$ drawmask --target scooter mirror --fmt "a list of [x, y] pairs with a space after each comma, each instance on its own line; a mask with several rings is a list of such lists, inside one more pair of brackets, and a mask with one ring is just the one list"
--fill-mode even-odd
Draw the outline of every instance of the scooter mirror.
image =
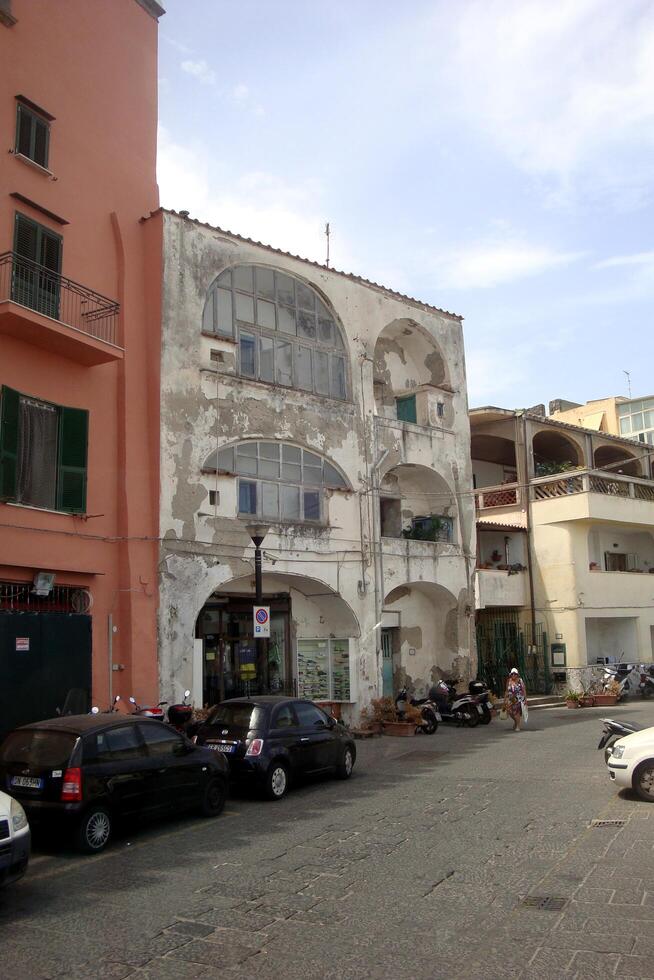
[[187, 689], [184, 692], [184, 696], [185, 698], [189, 697], [191, 692], [189, 691], [191, 690]]
[[94, 705], [91, 709], [91, 714], [95, 714], [94, 715], [99, 713], [99, 707], [95, 706]]

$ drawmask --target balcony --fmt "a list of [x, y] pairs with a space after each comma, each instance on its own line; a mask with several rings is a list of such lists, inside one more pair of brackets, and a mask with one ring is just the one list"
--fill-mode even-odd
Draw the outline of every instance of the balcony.
[[489, 569], [477, 569], [475, 575], [475, 591], [476, 609], [482, 609], [488, 607], [525, 607], [528, 603], [527, 575], [524, 569], [513, 573], [507, 570]]
[[649, 525], [654, 521], [654, 481], [596, 470], [575, 470], [564, 476], [544, 477], [533, 480], [530, 485], [531, 500], [534, 504], [534, 518], [537, 523], [547, 523], [548, 518], [553, 521], [590, 519]]
[[483, 522], [501, 524], [505, 523], [514, 526], [526, 526], [525, 509], [525, 497], [523, 489], [517, 482], [495, 486], [484, 487], [475, 491], [475, 500], [477, 515]]
[[117, 343], [118, 335], [119, 304], [79, 284], [13, 252], [0, 254], [0, 332], [80, 363], [91, 366], [122, 359], [124, 351]]

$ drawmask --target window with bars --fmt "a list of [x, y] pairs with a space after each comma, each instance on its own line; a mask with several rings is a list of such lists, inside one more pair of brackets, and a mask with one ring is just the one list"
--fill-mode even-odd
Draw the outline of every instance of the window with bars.
[[326, 520], [325, 493], [326, 488], [347, 489], [348, 484], [339, 471], [326, 459], [300, 447], [278, 442], [244, 442], [223, 449], [211, 455], [202, 469], [206, 472], [223, 472], [238, 475], [238, 511], [240, 515], [255, 516], [282, 523], [301, 521], [323, 524]]
[[60, 406], [24, 395], [3, 385], [0, 391], [0, 499], [48, 509], [72, 513], [83, 513], [86, 507], [88, 411]]
[[342, 334], [334, 316], [314, 289], [294, 277], [267, 267], [247, 265], [225, 270], [214, 283], [208, 295], [203, 316], [203, 329], [206, 333], [229, 337], [237, 341], [239, 350], [239, 373], [244, 377], [303, 390], [327, 397], [344, 400], [348, 397], [346, 362]]
[[31, 160], [43, 168], [48, 169], [50, 125], [48, 121], [18, 101], [17, 106], [16, 137], [15, 152]]

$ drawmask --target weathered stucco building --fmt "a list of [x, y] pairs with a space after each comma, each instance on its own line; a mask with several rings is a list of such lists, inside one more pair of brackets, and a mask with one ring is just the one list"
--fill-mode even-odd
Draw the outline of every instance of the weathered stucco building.
[[[475, 614], [471, 586], [475, 534], [463, 341], [460, 318], [381, 287], [161, 209], [147, 220], [161, 229], [164, 257], [161, 381], [161, 447], [160, 676], [162, 692], [170, 697], [191, 686], [196, 704], [239, 693], [286, 690], [321, 701], [342, 702], [351, 718], [373, 697], [405, 682], [420, 692], [439, 674], [466, 677], [475, 669], [470, 647]], [[255, 652], [252, 622], [254, 549], [246, 524], [257, 520], [270, 526], [263, 545], [263, 593], [272, 614], [264, 664]]]

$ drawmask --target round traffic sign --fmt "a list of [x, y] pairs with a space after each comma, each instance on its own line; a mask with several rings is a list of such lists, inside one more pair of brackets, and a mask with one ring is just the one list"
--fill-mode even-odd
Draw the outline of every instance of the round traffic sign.
[[256, 613], [256, 620], [260, 625], [264, 625], [268, 620], [268, 614], [266, 610], [262, 608], [259, 608]]

